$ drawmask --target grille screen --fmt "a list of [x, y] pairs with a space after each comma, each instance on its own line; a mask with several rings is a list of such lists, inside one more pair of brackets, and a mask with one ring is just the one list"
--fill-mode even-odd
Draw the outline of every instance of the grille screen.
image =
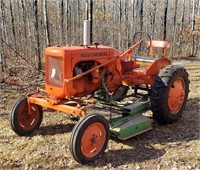
[[63, 61], [61, 57], [57, 57], [49, 56], [48, 59], [48, 77], [47, 84], [53, 86], [58, 87], [62, 87], [63, 77]]

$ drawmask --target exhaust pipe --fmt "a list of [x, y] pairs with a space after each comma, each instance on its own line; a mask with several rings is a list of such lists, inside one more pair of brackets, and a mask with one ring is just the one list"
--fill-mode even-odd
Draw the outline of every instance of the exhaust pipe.
[[84, 25], [83, 40], [83, 45], [86, 46], [90, 45], [90, 20], [84, 20]]
[[88, 2], [86, 2], [86, 20], [84, 20], [83, 26], [84, 24], [83, 37], [83, 45], [87, 47], [87, 46], [91, 44], [92, 42], [91, 37], [92, 39], [92, 22], [91, 24], [92, 20], [92, 8], [93, 4], [92, 0], [90, 0], [90, 9], [89, 11]]

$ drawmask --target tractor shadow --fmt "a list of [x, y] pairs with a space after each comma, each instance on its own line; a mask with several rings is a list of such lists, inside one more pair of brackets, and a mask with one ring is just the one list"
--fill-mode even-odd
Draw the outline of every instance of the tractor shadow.
[[46, 136], [50, 135], [54, 136], [53, 135], [61, 134], [70, 133], [72, 130], [75, 124], [71, 123], [67, 123], [69, 124], [62, 124], [54, 125], [42, 126], [37, 130], [31, 134], [31, 137], [38, 135]]
[[111, 141], [118, 143], [116, 146], [113, 147], [116, 149], [108, 149], [105, 153], [105, 154], [100, 157], [96, 162], [90, 164], [89, 166], [111, 166], [115, 168], [117, 168], [119, 166], [126, 165], [131, 163], [144, 162], [148, 160], [152, 160], [163, 156], [166, 152], [164, 149], [160, 149], [153, 147], [150, 143], [145, 140], [145, 138], [140, 137], [136, 137], [125, 141], [121, 141], [117, 139], [113, 138], [111, 138]]

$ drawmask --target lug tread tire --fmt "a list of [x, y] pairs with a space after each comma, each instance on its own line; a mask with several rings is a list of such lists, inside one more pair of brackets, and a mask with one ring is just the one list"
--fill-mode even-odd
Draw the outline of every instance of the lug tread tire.
[[[170, 65], [165, 68], [161, 70], [157, 77], [155, 79], [153, 87], [152, 86], [151, 96], [150, 101], [151, 99], [151, 111], [152, 109], [154, 119], [159, 123], [162, 124], [172, 123], [177, 121], [181, 116], [186, 104], [187, 96], [188, 98], [189, 88], [189, 83], [188, 74], [185, 69], [181, 66], [177, 65]], [[182, 78], [184, 80], [185, 90], [185, 97], [182, 105], [180, 109], [177, 114], [172, 114], [168, 106], [168, 97], [170, 88], [173, 83], [178, 77]]]

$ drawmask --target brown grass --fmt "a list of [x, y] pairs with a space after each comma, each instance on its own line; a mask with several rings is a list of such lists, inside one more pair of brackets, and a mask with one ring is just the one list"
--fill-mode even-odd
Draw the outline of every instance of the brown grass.
[[8, 114], [10, 111], [15, 100], [21, 95], [20, 88], [15, 85], [9, 86], [5, 84], [1, 84], [0, 99], [0, 169], [138, 169], [161, 169], [165, 170], [172, 169], [200, 169], [200, 142], [199, 137], [200, 131], [199, 120], [200, 109], [199, 111], [200, 87], [200, 61], [185, 61], [185, 66], [189, 73], [190, 77], [190, 91], [188, 102], [182, 117], [177, 123], [163, 126], [156, 124], [153, 125], [153, 130], [123, 142], [113, 138], [109, 139], [109, 144], [104, 155], [103, 155], [97, 160], [87, 165], [80, 165], [74, 160], [70, 154], [69, 149], [70, 132], [72, 131], [75, 122], [69, 119], [68, 115], [61, 113], [49, 112], [45, 111], [44, 118], [40, 129], [36, 131], [29, 137], [19, 137], [9, 128]]

